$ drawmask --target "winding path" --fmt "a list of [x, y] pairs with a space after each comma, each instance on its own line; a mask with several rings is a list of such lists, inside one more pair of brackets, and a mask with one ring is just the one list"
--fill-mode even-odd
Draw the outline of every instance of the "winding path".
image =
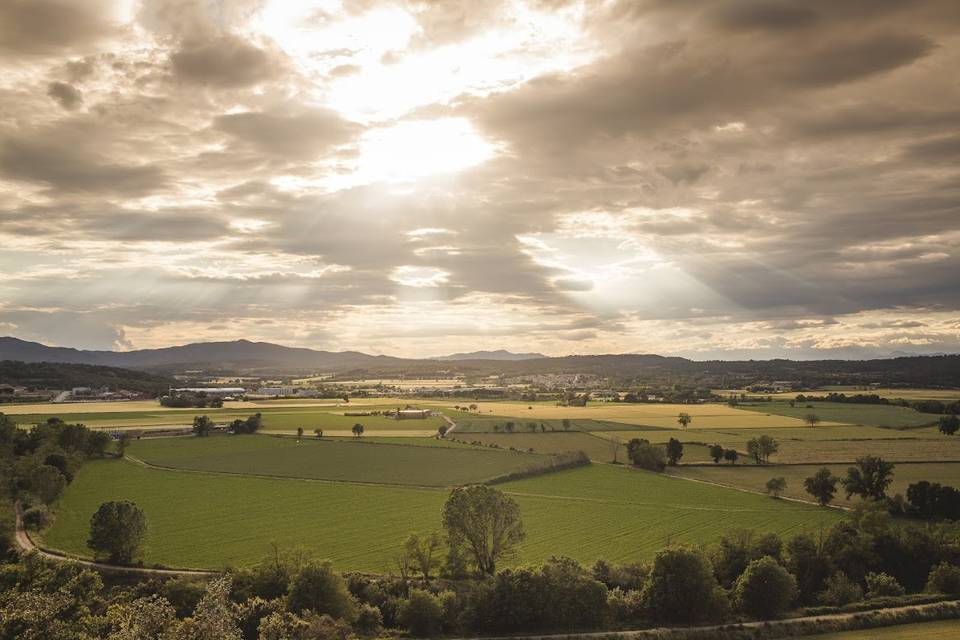
[[35, 552], [40, 556], [46, 559], [59, 562], [68, 561], [100, 571], [109, 572], [148, 575], [173, 576], [209, 576], [218, 575], [219, 572], [195, 569], [167, 569], [148, 567], [116, 565], [87, 560], [59, 552], [44, 549], [34, 543], [24, 525], [23, 518], [23, 510], [20, 503], [16, 502], [14, 506], [15, 514], [15, 541], [18, 547], [24, 552]]

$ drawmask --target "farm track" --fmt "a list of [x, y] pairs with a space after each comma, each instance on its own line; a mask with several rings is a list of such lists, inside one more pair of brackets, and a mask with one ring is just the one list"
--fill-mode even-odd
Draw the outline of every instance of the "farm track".
[[120, 573], [162, 576], [218, 576], [219, 572], [199, 569], [177, 568], [161, 568], [117, 565], [87, 560], [64, 553], [46, 549], [34, 543], [26, 529], [23, 522], [23, 511], [20, 503], [16, 502], [14, 506], [15, 514], [15, 541], [18, 547], [25, 553], [34, 552], [45, 559], [58, 562], [71, 562], [100, 571]]
[[[700, 479], [691, 478], [680, 475], [675, 475], [667, 472], [665, 475], [681, 480], [715, 486], [747, 493], [764, 496], [769, 496], [766, 492], [739, 487], [733, 485]], [[815, 506], [821, 506], [815, 501], [784, 496], [780, 496], [777, 500], [781, 500]], [[852, 511], [853, 508], [839, 505], [827, 505], [827, 507], [844, 511]], [[706, 466], [704, 465], [695, 465], [698, 466]]]

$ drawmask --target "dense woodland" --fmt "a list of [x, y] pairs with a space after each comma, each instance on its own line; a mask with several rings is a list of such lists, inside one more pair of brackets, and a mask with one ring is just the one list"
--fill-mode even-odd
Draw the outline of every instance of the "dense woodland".
[[40, 362], [41, 363], [26, 363], [18, 361], [2, 360], [0, 364], [0, 385], [21, 386], [33, 389], [70, 389], [76, 387], [107, 387], [111, 389], [122, 389], [140, 392], [155, 396], [165, 391], [176, 382], [172, 379], [149, 372], [95, 365]]

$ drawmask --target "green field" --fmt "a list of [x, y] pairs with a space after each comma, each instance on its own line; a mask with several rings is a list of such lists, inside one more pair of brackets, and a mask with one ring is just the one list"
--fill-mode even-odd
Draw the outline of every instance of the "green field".
[[797, 403], [792, 408], [788, 402], [775, 402], [737, 405], [742, 409], [802, 419], [810, 413], [817, 415], [822, 422], [836, 422], [859, 425], [895, 428], [909, 428], [933, 424], [939, 420], [939, 415], [921, 413], [906, 407], [886, 405], [853, 404], [829, 402]]
[[[559, 432], [502, 434], [484, 433], [461, 433], [458, 428], [451, 436], [469, 443], [477, 442], [485, 446], [494, 444], [503, 449], [513, 448], [518, 450], [552, 454], [575, 451], [583, 451], [593, 460], [604, 462], [612, 461], [612, 449], [609, 441], [593, 434], [582, 432]], [[621, 461], [625, 460], [625, 450], [621, 450], [619, 457]]]
[[353, 409], [341, 407], [320, 408], [316, 407], [293, 407], [234, 409], [159, 409], [149, 411], [74, 413], [60, 414], [56, 412], [12, 415], [13, 420], [21, 424], [34, 424], [46, 421], [48, 417], [56, 416], [69, 423], [81, 423], [94, 428], [129, 427], [153, 428], [167, 426], [190, 426], [195, 415], [208, 415], [215, 423], [226, 423], [238, 418], [243, 419], [257, 412], [263, 414], [263, 430], [293, 431], [302, 426], [308, 434], [318, 427], [327, 431], [349, 431], [355, 423], [361, 423], [369, 431], [416, 430], [434, 431], [446, 422], [440, 417], [412, 420], [398, 420], [382, 416], [349, 416], [341, 415], [346, 411], [382, 410], [396, 407], [384, 405], [383, 407], [357, 407]]
[[[506, 426], [507, 422], [514, 422], [514, 434], [531, 433], [529, 425], [533, 424], [537, 433], [556, 433], [568, 431], [579, 431], [583, 432], [604, 431], [633, 430], [637, 429], [636, 425], [601, 420], [587, 419], [569, 419], [569, 429], [564, 428], [563, 419], [547, 419], [483, 415], [478, 415], [461, 412], [447, 411], [447, 415], [454, 419], [457, 425], [456, 431], [460, 433], [498, 433], [506, 433]], [[652, 430], [674, 431], [670, 429], [654, 427], [645, 427]]]
[[[804, 491], [803, 481], [812, 475], [822, 466], [828, 466], [835, 475], [845, 477], [848, 465], [804, 465], [730, 466], [721, 463], [715, 466], [679, 467], [670, 469], [669, 473], [687, 478], [707, 481], [755, 491], [765, 491], [765, 483], [772, 477], [784, 477], [787, 481], [787, 489], [784, 495], [805, 500], [812, 500], [811, 496]], [[913, 463], [895, 465], [894, 480], [887, 492], [890, 495], [901, 494], [905, 495], [908, 485], [922, 480], [926, 480], [960, 488], [960, 463]], [[838, 491], [835, 498], [835, 503], [849, 505], [856, 501], [856, 496], [850, 502], [845, 499], [842, 486], [838, 484]]]
[[805, 636], [810, 640], [953, 640], [960, 637], [960, 620], [944, 620], [940, 621], [926, 622], [862, 630]]
[[300, 443], [295, 439], [260, 435], [244, 436], [221, 435], [204, 438], [155, 438], [136, 441], [128, 454], [149, 464], [185, 470], [304, 478], [324, 480], [429, 486], [452, 486], [480, 482], [541, 465], [549, 461], [544, 456], [506, 451], [465, 447], [431, 447], [325, 438], [321, 440], [306, 438]]
[[[56, 506], [57, 519], [43, 537], [45, 545], [79, 555], [89, 555], [85, 545], [90, 517], [102, 502], [113, 499], [132, 499], [145, 511], [149, 529], [144, 561], [175, 566], [214, 567], [252, 564], [268, 552], [271, 541], [292, 547], [301, 545], [345, 570], [389, 571], [407, 533], [438, 529], [447, 489], [438, 489], [218, 475], [152, 469], [122, 460], [101, 460], [85, 464]], [[819, 530], [841, 518], [839, 513], [610, 465], [595, 465], [499, 485], [519, 501], [527, 534], [518, 562], [539, 562], [553, 555], [568, 555], [586, 564], [601, 558], [616, 561], [646, 559], [668, 543], [707, 544], [732, 527], [747, 527], [784, 534]]]

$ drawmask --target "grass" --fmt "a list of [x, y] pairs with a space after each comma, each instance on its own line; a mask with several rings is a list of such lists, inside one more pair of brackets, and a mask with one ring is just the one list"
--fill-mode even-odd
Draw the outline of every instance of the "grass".
[[788, 402], [764, 402], [749, 405], [743, 404], [739, 406], [746, 410], [778, 415], [801, 419], [811, 413], [815, 414], [825, 423], [839, 423], [894, 428], [912, 428], [931, 424], [938, 421], [939, 415], [921, 413], [909, 408], [900, 406], [821, 402], [805, 403], [797, 403], [792, 408]]
[[469, 414], [457, 412], [447, 412], [457, 424], [457, 433], [498, 433], [506, 433], [506, 422], [514, 422], [514, 434], [531, 434], [530, 424], [534, 425], [536, 433], [545, 433], [573, 431], [587, 432], [600, 431], [614, 431], [635, 429], [635, 425], [589, 419], [571, 419], [569, 429], [565, 428], [562, 419], [534, 419], [528, 417], [524, 419], [510, 416], [492, 416]]
[[942, 621], [925, 622], [870, 629], [804, 636], [810, 640], [951, 640], [960, 637], [960, 620], [940, 620]]
[[645, 427], [678, 429], [677, 417], [682, 411], [693, 417], [688, 429], [721, 428], [769, 428], [802, 427], [803, 423], [799, 418], [775, 414], [767, 415], [753, 411], [747, 411], [717, 403], [703, 404], [638, 404], [616, 403], [590, 403], [585, 407], [563, 407], [551, 404], [504, 402], [480, 402], [477, 412], [452, 414], [458, 422], [467, 416], [511, 420], [516, 422], [556, 420], [587, 420]]
[[470, 448], [412, 446], [340, 439], [306, 439], [298, 443], [296, 439], [264, 436], [223, 436], [202, 438], [156, 438], [137, 441], [130, 449], [130, 455], [157, 466], [196, 471], [206, 471], [328, 480], [426, 486], [452, 486], [481, 482], [527, 469], [546, 462], [543, 456], [505, 451]]
[[[822, 466], [830, 468], [834, 475], [845, 477], [849, 465], [807, 465], [732, 466], [721, 463], [715, 466], [703, 467], [679, 467], [668, 470], [672, 474], [693, 479], [709, 481], [755, 491], [765, 491], [765, 483], [772, 477], [784, 477], [787, 481], [786, 496], [808, 500], [812, 499], [806, 492], [803, 484], [805, 479], [813, 474]], [[923, 479], [960, 488], [960, 463], [912, 463], [895, 465], [893, 482], [887, 491], [888, 495], [905, 494], [908, 486]], [[839, 504], [851, 504], [856, 501], [856, 496], [850, 501], [845, 499], [842, 486], [838, 484], [838, 491], [834, 501]]]
[[[92, 461], [83, 467], [56, 506], [57, 519], [44, 536], [45, 545], [84, 556], [90, 516], [105, 500], [130, 499], [145, 511], [149, 530], [144, 555], [146, 563], [199, 567], [246, 566], [264, 557], [273, 541], [289, 547], [302, 546], [345, 570], [389, 571], [407, 534], [440, 529], [441, 507], [449, 492], [439, 489], [200, 474], [146, 468], [125, 460]], [[567, 555], [587, 564], [601, 558], [616, 562], [647, 559], [666, 544], [711, 542], [731, 527], [748, 527], [785, 534], [816, 531], [840, 519], [835, 511], [810, 507], [610, 465], [594, 465], [499, 485], [520, 503], [527, 537], [515, 562], [539, 562], [553, 555]]]
[[[451, 436], [467, 442], [477, 442], [486, 446], [494, 444], [505, 449], [513, 448], [523, 451], [532, 450], [537, 453], [548, 453], [553, 454], [574, 451], [583, 451], [593, 460], [609, 463], [613, 455], [609, 441], [589, 433], [576, 431], [562, 432], [498, 434], [490, 433], [461, 433], [459, 427]], [[622, 462], [625, 458], [625, 447], [621, 447], [619, 457]]]

